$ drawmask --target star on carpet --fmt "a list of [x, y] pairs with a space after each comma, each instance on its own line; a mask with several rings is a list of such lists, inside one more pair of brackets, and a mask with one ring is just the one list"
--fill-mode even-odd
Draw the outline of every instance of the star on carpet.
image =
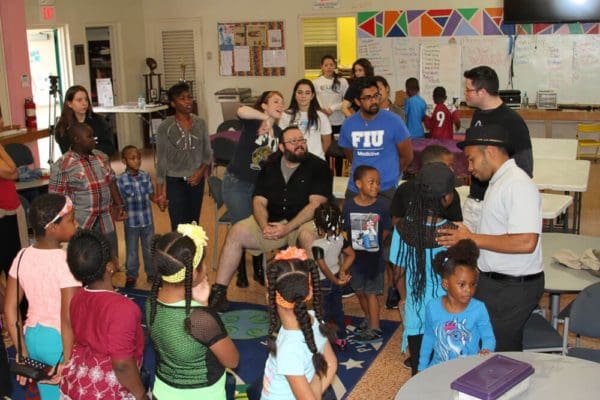
[[360, 361], [349, 358], [348, 361], [344, 362], [340, 362], [339, 365], [341, 365], [345, 366], [347, 370], [354, 368], [359, 368], [363, 369], [362, 364], [364, 361]]

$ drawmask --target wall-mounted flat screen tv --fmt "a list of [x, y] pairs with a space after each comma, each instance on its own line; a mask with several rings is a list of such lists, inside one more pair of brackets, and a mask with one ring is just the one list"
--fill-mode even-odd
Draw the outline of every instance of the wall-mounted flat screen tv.
[[557, 23], [580, 22], [595, 22], [600, 21], [600, 0], [504, 0], [504, 23]]

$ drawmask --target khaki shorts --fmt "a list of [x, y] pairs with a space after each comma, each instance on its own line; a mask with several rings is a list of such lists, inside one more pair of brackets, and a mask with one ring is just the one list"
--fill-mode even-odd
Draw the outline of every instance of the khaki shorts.
[[[308, 231], [317, 237], [317, 232], [313, 220], [308, 221], [284, 237], [274, 240], [266, 239], [263, 237], [262, 230], [255, 220], [253, 216], [251, 216], [237, 223], [243, 225], [244, 229], [252, 235], [259, 244], [259, 249], [245, 249], [253, 255], [257, 255], [271, 251], [276, 250], [285, 246], [297, 246], [297, 241], [300, 231]], [[286, 221], [282, 221], [284, 224]]]

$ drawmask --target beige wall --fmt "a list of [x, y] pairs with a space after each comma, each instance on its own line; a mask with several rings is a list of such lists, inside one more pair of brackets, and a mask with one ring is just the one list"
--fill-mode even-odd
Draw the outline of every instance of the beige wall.
[[[113, 56], [113, 72], [118, 79], [115, 83], [115, 91], [118, 97], [115, 102], [135, 101], [144, 84], [142, 74], [146, 72], [145, 61], [146, 54], [144, 33], [143, 0], [61, 0], [55, 2], [55, 20], [49, 23], [40, 19], [38, 0], [25, 0], [27, 29], [54, 27], [64, 27], [67, 33], [65, 43], [72, 53], [74, 44], [86, 44], [86, 65], [75, 66], [74, 55], [70, 57], [69, 62], [72, 72], [71, 83], [83, 85], [90, 88], [85, 27], [111, 26], [117, 51]], [[142, 145], [141, 126], [138, 117], [131, 116], [119, 116], [117, 120], [117, 130], [120, 146], [127, 144]]]
[[[275, 89], [283, 92], [287, 103], [294, 84], [303, 74], [303, 49], [301, 45], [301, 30], [300, 17], [355, 15], [359, 11], [378, 10], [474, 7], [502, 7], [502, 0], [448, 0], [441, 5], [439, 0], [402, 1], [386, 0], [339, 0], [339, 8], [328, 10], [313, 10], [313, 0], [265, 0], [259, 1], [245, 0], [178, 0], [169, 2], [160, 0], [143, 0], [143, 12], [146, 23], [147, 41], [150, 57], [155, 44], [152, 39], [157, 22], [166, 19], [179, 19], [194, 18], [201, 21], [202, 53], [199, 58], [204, 78], [204, 98], [209, 127], [212, 132], [222, 120], [221, 107], [215, 102], [213, 92], [226, 87], [250, 87], [255, 96], [263, 91]], [[217, 23], [230, 22], [279, 20], [284, 20], [288, 68], [284, 77], [223, 77], [219, 76]]]
[[[339, 0], [339, 8], [328, 10], [314, 10], [312, 0], [139, 0], [62, 0], [55, 3], [56, 19], [52, 25], [64, 25], [68, 30], [68, 43], [71, 49], [73, 45], [85, 42], [85, 27], [112, 24], [118, 28], [118, 36], [121, 47], [117, 60], [122, 81], [116, 85], [122, 90], [118, 102], [133, 101], [143, 87], [142, 74], [148, 71], [144, 63], [146, 57], [155, 57], [160, 65], [160, 28], [172, 29], [193, 27], [201, 41], [197, 44], [196, 55], [198, 76], [196, 76], [199, 99], [200, 114], [208, 119], [209, 129], [213, 132], [222, 120], [221, 107], [215, 102], [213, 92], [226, 87], [250, 87], [255, 95], [265, 90], [275, 89], [283, 92], [287, 101], [294, 83], [302, 76], [303, 50], [301, 44], [300, 17], [355, 15], [357, 11], [378, 10], [442, 8], [439, 0], [415, 0], [411, 1], [385, 0]], [[280, 20], [284, 21], [288, 68], [284, 77], [221, 77], [219, 73], [218, 54], [217, 23], [226, 22]], [[466, 7], [502, 7], [502, 0], [448, 0], [442, 5], [449, 8]], [[46, 27], [51, 25], [40, 21], [37, 0], [26, 0], [27, 28]], [[73, 83], [83, 83], [89, 87], [87, 65], [75, 67], [72, 59]], [[129, 117], [127, 138], [129, 142], [139, 134], [139, 124], [134, 117]]]

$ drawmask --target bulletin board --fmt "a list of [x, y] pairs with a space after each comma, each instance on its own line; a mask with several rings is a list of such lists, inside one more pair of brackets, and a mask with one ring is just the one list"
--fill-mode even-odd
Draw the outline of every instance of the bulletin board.
[[287, 63], [287, 55], [284, 38], [284, 21], [264, 22], [217, 23], [217, 28], [219, 48], [219, 68], [221, 76], [284, 76]]

